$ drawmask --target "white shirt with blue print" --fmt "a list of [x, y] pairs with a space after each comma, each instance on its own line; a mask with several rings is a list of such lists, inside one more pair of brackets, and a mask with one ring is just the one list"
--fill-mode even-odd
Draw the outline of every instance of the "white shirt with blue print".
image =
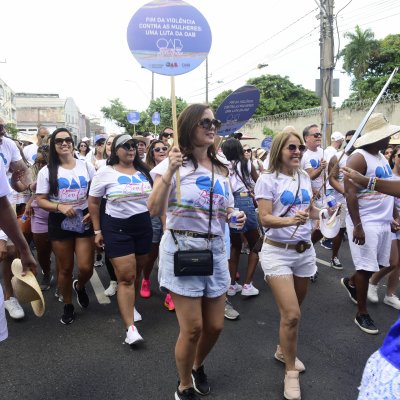
[[[73, 206], [76, 209], [80, 209], [82, 210], [87, 208], [87, 199], [90, 181], [91, 181], [95, 173], [94, 167], [90, 164], [80, 160], [75, 159], [75, 167], [72, 169], [66, 169], [62, 167], [58, 167], [58, 185], [59, 187], [58, 196], [49, 195], [49, 199], [51, 202], [64, 204]], [[49, 194], [50, 185], [49, 184], [49, 174], [48, 167], [46, 166], [39, 171], [37, 182], [36, 194]]]
[[89, 195], [95, 197], [104, 197], [107, 199], [105, 213], [115, 218], [125, 219], [137, 214], [143, 213], [148, 211], [147, 204], [148, 197], [152, 190], [151, 184], [143, 173], [137, 172], [131, 176], [117, 171], [111, 166], [106, 166], [99, 169], [93, 179], [90, 189]]
[[[295, 215], [297, 211], [304, 211], [310, 204], [312, 196], [311, 180], [305, 171], [300, 171], [298, 176], [297, 173], [294, 178], [283, 174], [269, 173], [261, 174], [255, 186], [255, 198], [259, 200], [263, 199], [272, 201], [272, 215], [277, 216], [281, 216], [289, 207], [295, 201], [295, 203], [284, 217], [291, 217]], [[305, 224], [299, 226], [295, 235], [291, 237], [297, 226], [294, 225], [287, 227], [269, 229], [266, 233], [266, 237], [274, 241], [292, 244], [302, 240], [311, 241], [311, 235], [312, 225], [310, 220]], [[295, 195], [298, 188], [299, 176], [300, 178], [300, 186], [298, 194], [295, 200]]]
[[[316, 151], [312, 151], [308, 149], [303, 155], [301, 161], [301, 168], [305, 170], [312, 169], [316, 169], [320, 167], [321, 163], [321, 159], [323, 159], [324, 153], [322, 148], [318, 147]], [[315, 190], [319, 190], [323, 183], [323, 172], [318, 176], [318, 177], [311, 181], [312, 188]]]
[[[167, 229], [186, 230], [203, 233], [208, 233], [209, 217], [209, 210], [210, 190], [212, 175], [211, 171], [200, 165], [195, 171], [192, 161], [188, 161], [185, 165], [179, 168], [180, 176], [180, 182], [181, 200], [180, 204], [177, 203], [176, 188], [176, 175], [173, 176], [168, 203], [166, 225]], [[220, 236], [224, 236], [227, 213], [227, 207], [234, 207], [234, 200], [231, 191], [228, 177], [222, 175], [218, 173], [218, 169], [214, 167], [214, 189], [212, 207], [212, 214], [211, 233]], [[154, 180], [158, 175], [162, 175], [167, 171], [169, 163], [169, 159], [165, 159], [152, 170], [151, 174]]]
[[34, 143], [33, 144], [23, 147], [23, 153], [26, 159], [30, 165], [33, 165], [35, 162], [37, 155], [38, 145]]

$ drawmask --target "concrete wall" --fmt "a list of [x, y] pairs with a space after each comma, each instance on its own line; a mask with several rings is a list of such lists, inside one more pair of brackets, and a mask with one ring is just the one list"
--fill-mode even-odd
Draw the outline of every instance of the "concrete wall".
[[[240, 131], [251, 137], [255, 137], [257, 140], [244, 140], [242, 144], [246, 143], [253, 147], [260, 147], [261, 140], [265, 137], [262, 133], [264, 127], [268, 127], [275, 132], [280, 132], [286, 126], [293, 125], [300, 134], [304, 127], [313, 123], [320, 124], [321, 118], [318, 110], [311, 111], [304, 110], [304, 116], [281, 118], [276, 118], [272, 116], [263, 121], [249, 121]], [[349, 130], [357, 128], [371, 105], [367, 105], [358, 109], [352, 109], [348, 108], [335, 110], [333, 114], [333, 126], [332, 131], [339, 131], [343, 133]], [[392, 124], [400, 125], [400, 103], [382, 103], [376, 107], [375, 112], [380, 112], [384, 114]], [[394, 139], [400, 140], [400, 137]]]

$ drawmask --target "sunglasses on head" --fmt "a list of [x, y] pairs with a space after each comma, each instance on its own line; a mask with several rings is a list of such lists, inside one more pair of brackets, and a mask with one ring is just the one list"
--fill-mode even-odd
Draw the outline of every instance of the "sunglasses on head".
[[73, 139], [71, 137], [68, 137], [64, 138], [56, 138], [55, 140], [55, 144], [57, 145], [61, 145], [65, 142], [67, 144], [71, 144], [73, 143]]
[[306, 150], [306, 146], [302, 144], [301, 144], [298, 146], [297, 146], [294, 144], [289, 144], [287, 147], [288, 150], [292, 152], [296, 151], [298, 149], [299, 152], [304, 152]]
[[250, 149], [244, 149], [244, 152], [246, 153], [250, 153], [253, 151]]
[[318, 132], [313, 134], [309, 134], [306, 136], [311, 136], [315, 138], [319, 138], [323, 136], [322, 135], [320, 132]]
[[137, 146], [137, 143], [135, 142], [127, 142], [123, 144], [120, 147], [127, 151], [132, 150], [130, 149], [136, 150]]
[[152, 150], [155, 152], [157, 152], [164, 151], [164, 152], [168, 150], [168, 147], [164, 146], [165, 147], [156, 147]]
[[162, 136], [166, 138], [171, 138], [173, 135], [174, 134], [168, 133], [163, 133]]
[[221, 121], [216, 119], [215, 119], [203, 118], [205, 119], [201, 119], [198, 123], [198, 127], [199, 126], [205, 129], [210, 130], [212, 126], [213, 124], [215, 128], [215, 129], [219, 129], [221, 125]]

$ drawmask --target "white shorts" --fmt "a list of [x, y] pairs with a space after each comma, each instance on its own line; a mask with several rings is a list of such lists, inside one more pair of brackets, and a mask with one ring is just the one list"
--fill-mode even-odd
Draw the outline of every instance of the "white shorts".
[[5, 313], [4, 298], [3, 291], [1, 285], [0, 286], [0, 341], [4, 340], [8, 337], [8, 333], [7, 324]]
[[361, 246], [354, 243], [353, 240], [353, 224], [347, 222], [347, 229], [349, 244], [353, 262], [356, 270], [364, 270], [372, 272], [376, 272], [380, 270], [380, 266], [387, 267], [391, 264], [389, 262], [390, 256], [392, 239], [390, 227], [390, 224], [386, 223], [378, 224], [363, 224], [363, 227], [365, 235], [365, 244]]
[[284, 249], [264, 243], [260, 253], [259, 254], [261, 264], [265, 277], [287, 275], [293, 275], [299, 277], [311, 277], [317, 272], [316, 261], [316, 254], [313, 246], [309, 249], [302, 253], [298, 253], [293, 249]]
[[400, 231], [395, 232], [397, 233], [391, 232], [392, 237], [392, 241], [396, 240], [400, 240]]

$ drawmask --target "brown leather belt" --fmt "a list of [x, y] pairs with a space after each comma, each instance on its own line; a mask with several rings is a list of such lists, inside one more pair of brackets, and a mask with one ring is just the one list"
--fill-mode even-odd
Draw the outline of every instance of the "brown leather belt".
[[294, 244], [290, 244], [278, 242], [265, 238], [265, 243], [279, 248], [290, 249], [296, 250], [298, 253], [302, 253], [308, 249], [311, 248], [311, 243], [309, 243], [305, 241], [299, 241], [298, 243]]
[[[184, 230], [170, 230], [175, 234], [182, 235], [195, 238], [201, 238], [208, 239], [209, 236], [208, 233], [201, 233], [192, 231]], [[216, 238], [218, 236], [216, 235], [210, 234], [210, 239]]]

